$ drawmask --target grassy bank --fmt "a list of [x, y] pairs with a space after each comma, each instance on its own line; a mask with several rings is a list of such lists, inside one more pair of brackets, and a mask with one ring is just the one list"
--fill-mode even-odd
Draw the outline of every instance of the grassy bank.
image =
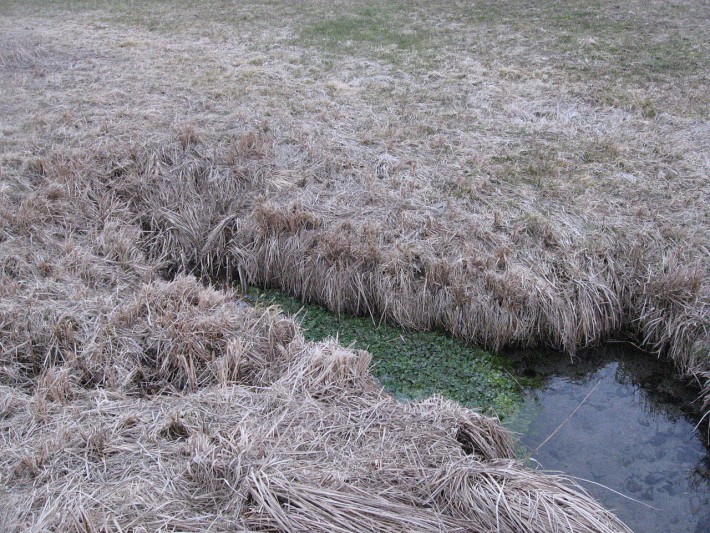
[[165, 281], [170, 264], [149, 255], [140, 219], [101, 178], [72, 169], [64, 173], [46, 172], [21, 193], [0, 195], [0, 217], [2, 221], [0, 307], [2, 354], [0, 369], [0, 492], [0, 527], [4, 532], [53, 529], [76, 533], [99, 530], [120, 532], [129, 529], [200, 531], [261, 530], [284, 531], [442, 531], [490, 530], [504, 524], [505, 530], [543, 532], [552, 526], [587, 532], [624, 532], [628, 529], [566, 479], [530, 471], [514, 459], [511, 439], [496, 421], [440, 397], [403, 403], [386, 394], [370, 374], [371, 354], [344, 348], [334, 341], [308, 343], [296, 323], [272, 310], [245, 305], [234, 292], [206, 287], [193, 277], [180, 274]]

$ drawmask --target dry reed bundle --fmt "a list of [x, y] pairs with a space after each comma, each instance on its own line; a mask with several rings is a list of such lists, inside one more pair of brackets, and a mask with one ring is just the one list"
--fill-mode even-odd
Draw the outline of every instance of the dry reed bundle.
[[[551, 484], [546, 488], [544, 484], [538, 485], [538, 479], [527, 472], [521, 472], [512, 461], [499, 461], [480, 463], [467, 458], [450, 464], [434, 474], [431, 485], [434, 489], [431, 497], [439, 501], [441, 506], [451, 514], [474, 518], [473, 523], [468, 526], [477, 531], [505, 531], [512, 532], [529, 530], [535, 522], [545, 524], [545, 531], [551, 532], [585, 530], [596, 528], [594, 523], [602, 519], [598, 514], [595, 502], [590, 498], [581, 496], [579, 492], [568, 488], [560, 489], [560, 480], [550, 475], [545, 479]], [[529, 490], [530, 484], [536, 484], [537, 490], [532, 498]], [[491, 523], [489, 518], [480, 518], [495, 516], [495, 523]], [[614, 520], [610, 512], [607, 519]]]
[[373, 493], [347, 485], [335, 489], [301, 483], [274, 476], [253, 474], [250, 480], [250, 490], [259, 506], [251, 519], [260, 530], [271, 531], [299, 531], [352, 533], [362, 531], [467, 531], [467, 523], [425, 508], [419, 508]]

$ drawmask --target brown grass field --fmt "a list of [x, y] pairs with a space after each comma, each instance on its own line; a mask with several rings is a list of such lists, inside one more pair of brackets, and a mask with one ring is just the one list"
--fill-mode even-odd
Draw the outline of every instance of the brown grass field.
[[159, 531], [628, 531], [566, 479], [529, 471], [514, 460], [510, 439], [496, 422], [440, 398], [400, 405], [380, 390], [369, 374], [369, 355], [330, 343], [308, 344], [292, 319], [244, 305], [229, 284], [273, 286], [338, 311], [369, 315], [410, 329], [439, 329], [494, 350], [511, 346], [551, 346], [567, 352], [611, 338], [632, 340], [654, 357], [670, 357], [679, 372], [702, 387], [706, 414], [710, 411], [710, 11], [707, 0], [649, 1], [348, 2], [94, 1], [4, 0], [0, 7], [0, 530], [90, 532]]

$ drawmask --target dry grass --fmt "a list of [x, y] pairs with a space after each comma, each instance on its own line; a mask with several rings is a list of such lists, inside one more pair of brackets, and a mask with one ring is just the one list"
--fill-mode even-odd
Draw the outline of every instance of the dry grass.
[[[293, 323], [240, 306], [230, 292], [205, 289], [183, 274], [275, 286], [335, 310], [368, 314], [411, 328], [439, 328], [489, 347], [547, 344], [570, 352], [612, 336], [629, 335], [650, 351], [671, 356], [681, 372], [698, 380], [710, 400], [709, 170], [708, 12], [703, 1], [606, 3], [447, 2], [444, 9], [420, 2], [378, 4], [369, 2], [229, 3], [214, 1], [195, 6], [185, 2], [117, 2], [99, 6], [80, 3], [4, 2], [0, 9], [0, 319], [1, 378], [7, 415], [3, 420], [3, 490], [12, 490], [7, 524], [16, 530], [165, 528], [192, 530], [243, 528], [300, 529], [364, 528], [374, 520], [392, 530], [454, 528], [492, 502], [485, 495], [504, 487], [508, 507], [486, 508], [482, 520], [497, 520], [502, 530], [539, 529], [543, 520], [592, 520], [592, 504], [561, 489], [559, 483], [496, 461], [510, 452], [484, 440], [468, 448], [487, 452], [464, 458], [453, 419], [427, 420], [426, 438], [401, 424], [424, 413], [381, 397], [366, 372], [367, 358], [332, 346], [305, 345]], [[210, 463], [189, 462], [199, 440]], [[363, 509], [348, 525], [342, 519], [345, 507]], [[137, 420], [128, 430], [117, 424], [128, 412]], [[433, 411], [464, 413], [448, 403]], [[472, 437], [488, 423], [476, 417]]]
[[568, 481], [527, 470], [513, 459], [512, 440], [497, 422], [439, 397], [403, 405], [385, 394], [369, 373], [370, 353], [345, 349], [333, 341], [306, 344], [296, 323], [270, 309], [258, 310], [242, 304], [233, 292], [206, 287], [193, 277], [180, 275], [168, 282], [159, 278], [165, 263], [145, 256], [139, 218], [119, 200], [124, 195], [107, 176], [56, 162], [45, 167], [43, 183], [16, 197], [2, 194], [1, 290], [0, 429], [0, 528], [4, 531], [324, 531], [469, 531], [473, 530], [618, 532], [629, 530]]

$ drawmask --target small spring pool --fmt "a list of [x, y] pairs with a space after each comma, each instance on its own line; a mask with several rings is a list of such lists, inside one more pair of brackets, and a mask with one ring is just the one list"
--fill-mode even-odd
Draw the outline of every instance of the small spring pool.
[[569, 357], [557, 353], [521, 352], [508, 354], [512, 365], [521, 376], [539, 378], [539, 388], [526, 388], [525, 399], [517, 415], [505, 422], [507, 426], [520, 433], [520, 441], [527, 449], [535, 466], [547, 470], [560, 471], [584, 480], [579, 483], [638, 533], [666, 533], [673, 532], [710, 533], [710, 466], [707, 427], [703, 430], [695, 429], [700, 415], [690, 407], [698, 394], [674, 376], [672, 366], [621, 343], [581, 353], [572, 364]]

